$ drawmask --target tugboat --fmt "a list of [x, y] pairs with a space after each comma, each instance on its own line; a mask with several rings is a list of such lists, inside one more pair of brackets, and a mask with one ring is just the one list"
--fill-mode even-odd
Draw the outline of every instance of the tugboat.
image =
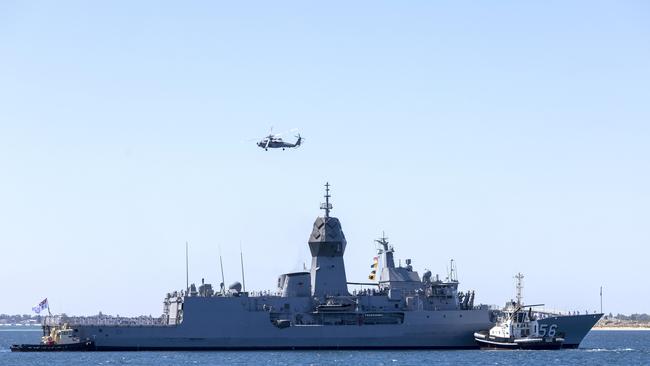
[[60, 327], [53, 327], [50, 331], [50, 333], [42, 337], [40, 344], [23, 344], [19, 345], [15, 344], [10, 347], [12, 352], [39, 352], [50, 351], [54, 352], [59, 351], [87, 351], [94, 350], [94, 342], [89, 340], [85, 341], [81, 341], [78, 337], [74, 335], [74, 330], [66, 324]]
[[543, 306], [541, 304], [533, 305], [527, 305], [528, 311], [523, 310], [523, 306], [512, 301], [508, 305], [494, 327], [489, 330], [485, 330], [474, 333], [474, 338], [479, 345], [484, 348], [525, 349], [561, 349], [565, 340], [563, 334], [557, 332], [557, 325], [552, 325], [548, 328], [546, 324], [539, 324], [532, 311], [532, 307], [539, 306]]
[[[565, 334], [558, 331], [558, 325], [542, 321], [533, 313], [532, 308], [538, 306], [543, 306], [543, 304], [529, 305], [524, 306], [522, 293], [523, 289], [523, 274], [519, 273], [514, 277], [516, 280], [516, 301], [512, 300], [506, 303], [505, 308], [500, 312], [495, 324], [491, 329], [479, 331], [474, 333], [474, 340], [483, 348], [522, 349], [559, 349], [563, 348], [565, 340]], [[528, 311], [523, 309], [528, 307]]]

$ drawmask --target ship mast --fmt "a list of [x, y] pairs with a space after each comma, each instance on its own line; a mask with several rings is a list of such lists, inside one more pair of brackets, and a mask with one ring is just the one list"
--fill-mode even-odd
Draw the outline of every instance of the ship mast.
[[389, 244], [388, 239], [382, 230], [382, 237], [375, 240], [381, 247], [379, 250], [379, 254], [384, 254], [384, 263], [382, 268], [395, 268], [393, 255], [394, 249]]
[[241, 242], [240, 240], [240, 256], [241, 270], [243, 287], [243, 291], [246, 292], [245, 280], [244, 271], [243, 252]]
[[330, 183], [325, 183], [325, 202], [320, 204], [320, 209], [324, 210], [324, 216], [316, 218], [308, 243], [312, 257], [311, 274], [311, 280], [312, 296], [323, 299], [328, 296], [348, 296], [347, 282], [343, 257], [347, 243], [338, 218], [329, 216], [332, 208], [330, 201]]
[[448, 277], [450, 282], [458, 282], [457, 268], [455, 263], [454, 259], [450, 259], [450, 264]]
[[519, 306], [523, 305], [523, 280], [524, 276], [522, 273], [518, 273], [514, 278], [516, 279], [516, 302]]
[[186, 247], [185, 256], [186, 262], [185, 260], [186, 268], [186, 292], [190, 291], [189, 290], [189, 269], [188, 250], [188, 243], [186, 240]]
[[325, 198], [325, 203], [321, 203], [321, 204], [320, 208], [324, 210], [325, 210], [325, 214], [324, 218], [327, 220], [329, 217], [329, 213], [330, 211], [333, 207], [331, 203], [329, 203], [329, 199], [331, 196], [329, 193], [329, 186], [330, 186], [328, 182], [327, 181], [325, 185], [326, 191], [324, 196]]
[[225, 295], [226, 291], [225, 290], [225, 279], [224, 275], [223, 264], [220, 246], [219, 247], [219, 256], [221, 275], [222, 281], [220, 285], [220, 289], [222, 294]]

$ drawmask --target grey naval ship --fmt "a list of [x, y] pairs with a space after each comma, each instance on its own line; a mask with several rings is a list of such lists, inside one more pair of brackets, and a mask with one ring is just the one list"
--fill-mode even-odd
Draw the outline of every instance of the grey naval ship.
[[[451, 275], [444, 279], [427, 271], [421, 276], [413, 269], [411, 260], [405, 260], [405, 266], [395, 265], [394, 248], [384, 237], [378, 240], [378, 253], [367, 283], [347, 282], [344, 255], [347, 243], [339, 219], [331, 216], [329, 185], [326, 185], [325, 202], [321, 205], [324, 215], [316, 218], [308, 242], [312, 258], [310, 270], [279, 275], [276, 292], [249, 293], [238, 282], [215, 292], [210, 284], [190, 285], [185, 290], [168, 293], [163, 302], [163, 314], [160, 318], [100, 319], [48, 317], [43, 325], [44, 341], [42, 345], [14, 345], [13, 351], [82, 350], [112, 351], [119, 350], [207, 350], [312, 349], [459, 349], [479, 347], [474, 338], [474, 331], [492, 328], [498, 315], [487, 305], [474, 305], [475, 291], [459, 292], [459, 281]], [[595, 322], [591, 318], [586, 321], [576, 321], [569, 317], [545, 318], [566, 335], [565, 347], [576, 347]], [[373, 286], [368, 289], [350, 292], [348, 285]]]

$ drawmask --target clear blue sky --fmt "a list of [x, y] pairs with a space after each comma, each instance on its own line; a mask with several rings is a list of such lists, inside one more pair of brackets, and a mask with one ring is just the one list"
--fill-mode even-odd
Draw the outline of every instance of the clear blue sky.
[[[227, 283], [239, 279], [239, 242], [244, 244], [248, 289], [274, 288], [276, 275], [310, 264], [307, 240], [322, 197], [322, 184], [331, 181], [334, 207], [349, 241], [345, 258], [349, 280], [365, 280], [374, 251], [373, 241], [384, 229], [402, 258], [413, 258], [416, 270], [427, 268], [442, 275], [450, 258], [457, 260], [462, 289], [476, 289], [478, 302], [500, 304], [514, 295], [513, 275], [520, 270], [526, 274], [525, 300], [567, 309], [598, 309], [598, 286], [605, 286], [605, 312], [650, 312], [650, 294], [644, 281], [650, 278], [650, 5], [647, 1], [431, 2], [183, 2], [48, 2], [4, 1], [0, 3], [0, 263], [1, 313], [26, 312], [46, 295], [56, 313], [161, 314], [164, 293], [184, 286], [184, 242], [190, 241], [191, 280], [218, 282], [218, 245], [223, 251]], [[246, 139], [266, 134], [271, 125], [277, 130], [298, 128], [307, 139], [300, 150], [264, 152]]]

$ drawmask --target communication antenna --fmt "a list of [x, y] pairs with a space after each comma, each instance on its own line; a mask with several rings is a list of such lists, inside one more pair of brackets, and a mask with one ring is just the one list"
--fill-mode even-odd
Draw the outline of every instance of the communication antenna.
[[[240, 242], [240, 256], [241, 268], [242, 280], [243, 288], [243, 292], [246, 292], [245, 279], [244, 270], [243, 253], [241, 241]], [[222, 275], [223, 277], [223, 274]]]
[[450, 262], [450, 269], [451, 281], [458, 281], [457, 267], [456, 266], [454, 259], [451, 259]]
[[224, 293], [225, 293], [225, 281], [223, 268], [223, 264], [222, 260], [221, 249], [219, 245], [219, 256], [221, 275], [222, 279], [221, 286], [221, 292]]
[[186, 263], [186, 291], [189, 291], [189, 271], [188, 252], [188, 243], [186, 240], [186, 251], [185, 255]]
[[523, 280], [524, 276], [522, 273], [518, 273], [514, 278], [516, 279], [516, 299], [517, 305], [522, 305], [523, 303]]
[[448, 281], [452, 282], [457, 281], [457, 270], [456, 268], [454, 259], [450, 259], [450, 264], [447, 270], [447, 275]]
[[603, 298], [602, 300], [603, 296], [603, 288], [604, 287], [600, 286], [600, 312], [602, 315], [603, 311]]

